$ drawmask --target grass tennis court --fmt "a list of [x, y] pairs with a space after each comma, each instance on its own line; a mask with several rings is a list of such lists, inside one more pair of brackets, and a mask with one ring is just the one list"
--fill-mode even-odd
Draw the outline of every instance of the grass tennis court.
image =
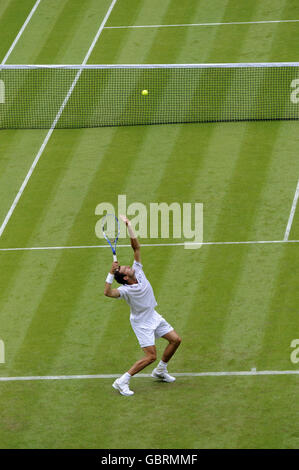
[[[157, 311], [166, 317], [182, 337], [183, 343], [168, 368], [177, 374], [251, 371], [296, 372], [299, 364], [291, 362], [291, 341], [298, 337], [299, 217], [296, 209], [287, 239], [285, 235], [299, 178], [299, 121], [206, 123], [54, 130], [0, 237], [0, 337], [5, 343], [5, 363], [0, 363], [0, 378], [20, 377], [122, 374], [141, 354], [130, 324], [128, 305], [105, 298], [102, 291], [112, 257], [109, 249], [88, 247], [105, 244], [95, 235], [95, 206], [104, 201], [117, 206], [117, 195], [126, 195], [128, 202], [204, 203], [204, 245], [198, 250], [185, 250], [176, 239], [141, 239], [144, 269], [153, 286], [158, 303]], [[147, 377], [135, 377], [130, 383], [136, 394], [131, 398], [122, 397], [111, 388], [113, 378], [0, 381], [0, 448], [108, 448], [112, 449], [299, 448], [298, 374], [249, 375], [183, 375], [173, 384], [158, 383]], [[88, 60], [88, 64], [130, 64], [268, 62], [298, 61], [299, 7], [294, 0], [254, 0], [245, 3], [232, 0], [197, 1], [116, 0]], [[41, 0], [7, 59], [7, 64], [81, 64], [112, 4], [110, 0]], [[46, 130], [0, 130], [0, 225], [4, 221], [46, 137]], [[0, 4], [0, 63], [3, 61], [36, 2], [32, 0], [3, 0]], [[131, 248], [119, 247], [118, 254], [121, 264], [132, 263]], [[156, 345], [160, 354], [165, 345], [161, 339]]]

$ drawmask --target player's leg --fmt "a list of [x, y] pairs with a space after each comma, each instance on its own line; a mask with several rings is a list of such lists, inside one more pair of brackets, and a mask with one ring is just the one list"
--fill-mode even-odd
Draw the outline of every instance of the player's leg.
[[164, 363], [168, 363], [171, 358], [176, 351], [178, 347], [179, 347], [181, 343], [181, 339], [179, 335], [174, 331], [176, 330], [173, 330], [168, 333], [162, 336], [168, 341], [168, 345], [166, 347], [162, 356], [162, 360]]
[[139, 372], [149, 365], [155, 361], [157, 356], [156, 352], [156, 348], [153, 344], [153, 346], [150, 346], [142, 348], [145, 354], [145, 356], [136, 362], [128, 371], [128, 373], [132, 376]]
[[[168, 341], [168, 344], [165, 349], [163, 353], [162, 358], [157, 367], [152, 371], [152, 377], [160, 379], [167, 382], [174, 382], [176, 378], [168, 374], [167, 367], [169, 361], [174, 354], [181, 343], [181, 338], [171, 326], [163, 319], [157, 330], [156, 334], [162, 337]], [[164, 331], [166, 331], [170, 329], [167, 333], [163, 334]]]
[[156, 359], [155, 334], [153, 329], [144, 328], [144, 327], [137, 325], [131, 323], [140, 345], [143, 350], [145, 354], [144, 357], [134, 363], [132, 367], [129, 370], [113, 383], [113, 387], [119, 390], [121, 394], [127, 396], [135, 394], [129, 389], [129, 385], [131, 377], [155, 361]]
[[113, 387], [118, 390], [122, 395], [129, 396], [134, 394], [134, 392], [130, 390], [129, 386], [131, 377], [139, 372], [152, 363], [156, 360], [156, 348], [153, 344], [153, 346], [149, 346], [142, 348], [145, 354], [144, 357], [137, 361], [135, 363], [129, 370], [113, 383]]

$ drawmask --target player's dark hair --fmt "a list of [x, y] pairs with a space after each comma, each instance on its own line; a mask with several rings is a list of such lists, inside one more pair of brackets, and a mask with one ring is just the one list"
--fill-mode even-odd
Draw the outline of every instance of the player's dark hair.
[[114, 275], [114, 279], [120, 284], [124, 285], [128, 284], [126, 280], [124, 278], [125, 274], [119, 272], [119, 270], [115, 271]]

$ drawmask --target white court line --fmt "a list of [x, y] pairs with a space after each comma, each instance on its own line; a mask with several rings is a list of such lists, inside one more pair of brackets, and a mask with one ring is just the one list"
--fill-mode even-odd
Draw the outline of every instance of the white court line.
[[[26, 247], [4, 248], [0, 248], [0, 252], [21, 251], [55, 250], [74, 249], [90, 249], [107, 248], [111, 247], [107, 244], [103, 245], [93, 245], [71, 246], [59, 246], [37, 247]], [[275, 240], [273, 241], [247, 241], [225, 242], [210, 242], [194, 243], [194, 245], [198, 245], [202, 246], [209, 245], [240, 245], [263, 244], [274, 244], [295, 243], [299, 243], [299, 240]], [[185, 246], [185, 242], [180, 243], [165, 243], [141, 244], [141, 247], [162, 247], [181, 246]], [[118, 248], [131, 248], [131, 244], [124, 244], [116, 246]], [[191, 244], [190, 241], [186, 243]]]
[[284, 239], [285, 242], [288, 241], [289, 234], [291, 229], [293, 220], [295, 213], [298, 200], [299, 196], [299, 179], [298, 181], [294, 197], [293, 201], [289, 218], [285, 234]]
[[[217, 377], [230, 376], [262, 376], [285, 375], [299, 375], [299, 370], [270, 371], [258, 371], [254, 368], [249, 371], [216, 372], [197, 372], [175, 373], [170, 374], [176, 377], [209, 377], [213, 376]], [[0, 382], [17, 381], [25, 381], [48, 380], [68, 380], [75, 379], [79, 380], [84, 379], [112, 379], [117, 378], [121, 376], [121, 374], [97, 374], [93, 375], [67, 375], [45, 376], [32, 376], [4, 377], [0, 377]], [[140, 373], [135, 375], [134, 378], [150, 378], [152, 374], [144, 374]]]
[[175, 27], [186, 27], [211, 26], [234, 25], [241, 25], [260, 24], [264, 24], [287, 23], [295, 23], [299, 22], [299, 19], [293, 20], [280, 20], [256, 21], [240, 22], [206, 23], [177, 24], [161, 25], [138, 25], [116, 26], [108, 26], [103, 29], [121, 29], [142, 28], [152, 28]]
[[25, 29], [30, 21], [38, 6], [41, 1], [42, 0], [37, 0], [35, 4], [27, 18], [24, 23], [15, 39], [12, 44], [10, 48], [4, 58], [1, 64], [0, 69], [1, 71], [1, 66], [5, 65], [14, 48], [19, 40]]
[[[3, 232], [13, 213], [16, 206], [22, 195], [33, 172], [48, 142], [65, 107], [81, 75], [83, 69], [80, 68], [59, 110], [57, 115], [54, 120], [29, 170], [14, 200], [0, 228], [0, 237], [2, 236]], [[84, 66], [87, 62], [98, 39], [106, 23], [117, 0], [113, 0], [110, 6], [88, 51], [81, 65]]]

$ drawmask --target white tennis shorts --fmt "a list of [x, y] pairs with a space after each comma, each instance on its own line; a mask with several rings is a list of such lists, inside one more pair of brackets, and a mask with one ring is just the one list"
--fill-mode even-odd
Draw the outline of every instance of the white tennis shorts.
[[141, 347], [142, 348], [155, 345], [155, 338], [159, 338], [163, 336], [171, 331], [173, 331], [173, 327], [161, 316], [160, 322], [154, 327], [148, 326], [141, 323], [131, 322], [131, 325]]

